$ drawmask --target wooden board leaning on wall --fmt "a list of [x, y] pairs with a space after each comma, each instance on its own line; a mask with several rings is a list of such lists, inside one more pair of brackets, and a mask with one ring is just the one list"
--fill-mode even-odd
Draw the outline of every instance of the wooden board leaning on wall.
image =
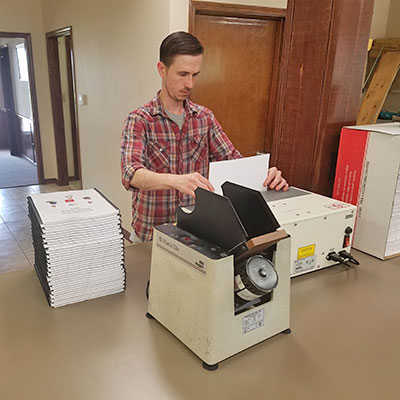
[[357, 121], [357, 125], [362, 124], [371, 124], [375, 123], [384, 104], [387, 96], [390, 90], [400, 87], [400, 78], [398, 73], [400, 66], [400, 39], [374, 39], [368, 55], [368, 63], [367, 70], [373, 69], [370, 78], [367, 83]]

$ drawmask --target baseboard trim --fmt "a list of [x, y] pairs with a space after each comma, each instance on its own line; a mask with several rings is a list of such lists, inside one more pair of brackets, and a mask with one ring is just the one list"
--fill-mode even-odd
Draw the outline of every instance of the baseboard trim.
[[22, 158], [26, 159], [28, 161], [32, 164], [37, 168], [37, 163], [35, 162], [30, 158], [24, 154], [22, 154]]
[[56, 178], [50, 178], [48, 179], [44, 179], [43, 185], [44, 184], [54, 184], [52, 183], [58, 184], [58, 179]]

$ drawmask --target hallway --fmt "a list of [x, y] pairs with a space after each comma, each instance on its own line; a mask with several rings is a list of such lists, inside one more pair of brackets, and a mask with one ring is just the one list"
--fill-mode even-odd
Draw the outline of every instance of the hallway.
[[27, 214], [27, 196], [32, 193], [39, 193], [80, 189], [80, 181], [75, 181], [67, 186], [59, 186], [55, 184], [37, 185], [4, 189], [0, 189], [0, 274], [9, 271], [33, 266], [34, 258], [34, 253], [32, 243], [30, 221]]
[[2, 149], [0, 151], [0, 189], [7, 188], [30, 185], [37, 185], [38, 183], [37, 169], [35, 165], [23, 157], [10, 156], [10, 150]]

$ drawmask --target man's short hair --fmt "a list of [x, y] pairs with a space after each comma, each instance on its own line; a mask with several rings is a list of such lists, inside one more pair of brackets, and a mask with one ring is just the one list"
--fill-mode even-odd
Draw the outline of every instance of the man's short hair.
[[173, 60], [176, 55], [191, 55], [195, 56], [198, 55], [203, 54], [203, 47], [198, 39], [194, 36], [186, 32], [181, 31], [175, 32], [167, 36], [162, 42], [160, 46], [160, 61], [168, 67], [172, 64]]

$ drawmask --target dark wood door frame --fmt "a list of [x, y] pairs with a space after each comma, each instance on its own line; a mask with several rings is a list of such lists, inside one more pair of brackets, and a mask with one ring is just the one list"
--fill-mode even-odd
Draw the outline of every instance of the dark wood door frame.
[[0, 32], [0, 38], [24, 38], [25, 40], [26, 51], [27, 55], [29, 83], [31, 102], [33, 126], [34, 126], [34, 142], [36, 157], [36, 162], [39, 185], [45, 183], [42, 152], [40, 134], [39, 115], [38, 110], [36, 90], [35, 79], [33, 56], [31, 37], [31, 33], [11, 32]]
[[275, 165], [278, 157], [280, 125], [283, 114], [283, 103], [286, 71], [288, 67], [289, 51], [288, 42], [290, 38], [292, 22], [293, 18], [294, 0], [288, 0], [287, 9], [266, 7], [242, 5], [212, 2], [206, 2], [190, 0], [189, 7], [189, 33], [195, 33], [195, 18], [196, 14], [202, 15], [220, 15], [241, 18], [272, 19], [276, 19], [281, 21], [275, 44], [276, 48], [280, 50], [274, 61], [271, 91], [270, 95], [271, 97], [268, 114], [273, 117], [267, 120], [265, 150], [271, 153], [271, 164]]
[[73, 145], [74, 167], [74, 174], [73, 179], [78, 181], [81, 177], [80, 162], [80, 153], [78, 129], [77, 111], [76, 104], [76, 95], [75, 76], [74, 57], [72, 45], [72, 31], [71, 34], [65, 37], [66, 41], [67, 63], [68, 76], [69, 96], [70, 113], [71, 121], [72, 137]]
[[[70, 26], [58, 30], [46, 33], [49, 77], [55, 139], [57, 163], [58, 175], [58, 185], [67, 185], [69, 182], [69, 178], [80, 179], [81, 174], [78, 127], [77, 122], [77, 115], [75, 89], [74, 64], [72, 40], [72, 29]], [[70, 111], [71, 111], [71, 121], [74, 161], [74, 168], [75, 174], [73, 178], [68, 176], [67, 154], [65, 136], [64, 120], [62, 102], [62, 98], [58, 46], [58, 37], [66, 37], [67, 61]]]

